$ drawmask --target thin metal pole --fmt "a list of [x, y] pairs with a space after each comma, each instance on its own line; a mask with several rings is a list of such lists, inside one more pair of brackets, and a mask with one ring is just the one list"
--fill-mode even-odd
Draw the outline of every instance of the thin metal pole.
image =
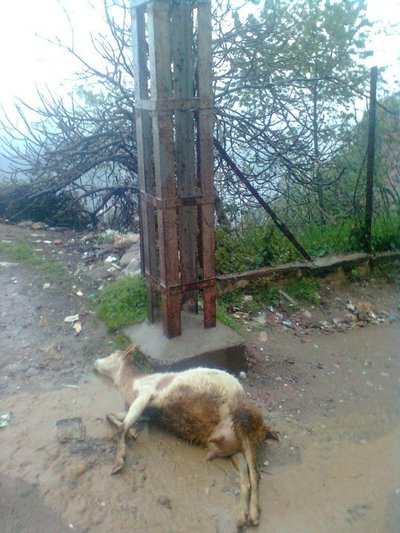
[[378, 68], [376, 66], [371, 68], [370, 75], [370, 94], [369, 117], [368, 137], [367, 156], [366, 196], [365, 215], [364, 237], [365, 239], [365, 251], [370, 254], [372, 250], [372, 226], [373, 204], [374, 173], [375, 155], [376, 120], [376, 98], [378, 71]]

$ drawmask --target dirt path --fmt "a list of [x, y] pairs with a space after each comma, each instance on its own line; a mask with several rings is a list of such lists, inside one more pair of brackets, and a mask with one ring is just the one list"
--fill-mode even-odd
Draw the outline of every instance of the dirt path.
[[[122, 476], [109, 476], [116, 444], [103, 416], [108, 411], [123, 408], [118, 391], [91, 371], [94, 358], [111, 352], [110, 337], [91, 313], [87, 298], [99, 283], [83, 275], [78, 267], [82, 253], [76, 246], [46, 245], [45, 254], [62, 259], [69, 273], [63, 281], [51, 283], [23, 264], [0, 266], [1, 299], [0, 304], [0, 414], [10, 412], [9, 426], [0, 428], [0, 512], [2, 533], [64, 532], [69, 530], [89, 533], [128, 532], [235, 532], [235, 514], [238, 502], [238, 483], [228, 460], [205, 461], [205, 453], [153, 428], [144, 430], [128, 454], [128, 465]], [[247, 344], [254, 364], [244, 383], [249, 394], [282, 436], [282, 443], [263, 450], [260, 459], [262, 467], [260, 532], [281, 533], [313, 532], [390, 533], [400, 531], [400, 400], [400, 320], [384, 323], [327, 334], [315, 328], [302, 338], [276, 324], [248, 334]], [[349, 297], [371, 300], [375, 306], [396, 317], [399, 313], [400, 287], [377, 282], [340, 287], [323, 296], [332, 302], [323, 313], [334, 316]], [[68, 242], [72, 235], [43, 232], [40, 237], [32, 237], [32, 231], [0, 225], [0, 240], [23, 241], [47, 240]], [[79, 417], [72, 430], [82, 429], [80, 435], [64, 441], [59, 420]], [[83, 318], [82, 331], [78, 336], [64, 318], [79, 311]], [[310, 308], [311, 315], [322, 313]], [[77, 296], [78, 287], [85, 295]]]

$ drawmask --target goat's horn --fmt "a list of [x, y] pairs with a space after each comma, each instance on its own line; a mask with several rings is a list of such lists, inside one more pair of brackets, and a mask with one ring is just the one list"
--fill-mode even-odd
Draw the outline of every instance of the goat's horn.
[[138, 343], [135, 341], [130, 344], [129, 344], [127, 348], [122, 352], [121, 357], [124, 359], [130, 354], [138, 347]]

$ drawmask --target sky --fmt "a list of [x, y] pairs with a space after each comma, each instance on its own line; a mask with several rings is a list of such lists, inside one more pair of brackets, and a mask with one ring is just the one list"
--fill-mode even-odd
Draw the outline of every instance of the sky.
[[[73, 41], [77, 50], [84, 51], [89, 60], [96, 61], [96, 57], [92, 50], [90, 40], [91, 35], [104, 28], [102, 17], [102, 0], [0, 0], [0, 104], [11, 114], [12, 105], [18, 97], [33, 103], [36, 101], [36, 87], [48, 86], [56, 94], [63, 94], [72, 89], [74, 74], [78, 67], [77, 63], [69, 54], [47, 41], [58, 39], [70, 45]], [[392, 78], [396, 77], [395, 66], [400, 64], [400, 36], [384, 37], [378, 36], [371, 42], [376, 54], [371, 62], [379, 66], [389, 64], [392, 68]], [[400, 23], [400, 0], [368, 0], [368, 14], [371, 20], [376, 21], [376, 30], [394, 22]], [[69, 21], [62, 6], [64, 3], [68, 8]], [[74, 30], [72, 36], [71, 26]]]

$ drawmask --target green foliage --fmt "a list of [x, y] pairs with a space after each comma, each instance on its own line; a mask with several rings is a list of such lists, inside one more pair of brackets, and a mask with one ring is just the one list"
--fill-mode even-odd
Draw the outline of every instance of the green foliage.
[[318, 305], [320, 301], [320, 297], [318, 292], [319, 288], [319, 284], [317, 280], [313, 278], [308, 278], [290, 282], [290, 283], [284, 286], [284, 290], [293, 298], [296, 300], [308, 302], [315, 305]]
[[[272, 230], [270, 223], [255, 225], [248, 224], [241, 232], [230, 233], [218, 228], [217, 233], [216, 267], [219, 274], [242, 272], [267, 266], [302, 260], [298, 253], [287, 239], [276, 230]], [[348, 218], [336, 223], [332, 223], [324, 225], [311, 223], [294, 230], [295, 235], [309, 254], [313, 257], [320, 257], [333, 254], [343, 254], [364, 250], [365, 239], [363, 221], [358, 218]], [[374, 252], [400, 249], [400, 212], [387, 211], [376, 216], [373, 221], [372, 234], [372, 248]]]
[[386, 278], [389, 282], [400, 286], [400, 261], [398, 260], [393, 262], [393, 261], [381, 263], [375, 267], [374, 272], [374, 276]]
[[[366, 16], [366, 0], [346, 0], [331, 2], [316, 0], [281, 0], [277, 2], [264, 2], [257, 15], [248, 17], [234, 16], [234, 44], [215, 51], [230, 63], [226, 77], [218, 78], [220, 92], [225, 98], [219, 105], [233, 119], [224, 123], [224, 139], [234, 155], [235, 162], [262, 196], [285, 204], [285, 219], [292, 221], [297, 210], [300, 220], [325, 222], [333, 207], [338, 205], [337, 196], [338, 182], [346, 182], [345, 167], [335, 156], [348, 142], [348, 133], [354, 126], [353, 104], [356, 97], [367, 90], [368, 70], [360, 59], [365, 56], [370, 24]], [[226, 175], [222, 174], [222, 183], [226, 182]]]
[[354, 222], [350, 220], [344, 220], [342, 223], [321, 225], [319, 224], [310, 224], [305, 227], [298, 237], [299, 237], [304, 247], [312, 257], [322, 257], [326, 255], [337, 253], [347, 253], [358, 250], [362, 250], [362, 239], [361, 242], [354, 226]]
[[114, 332], [127, 325], [143, 321], [146, 317], [146, 289], [143, 279], [139, 276], [133, 277], [126, 277], [110, 283], [101, 291], [98, 304], [96, 309], [98, 316], [104, 320], [110, 331]]
[[287, 263], [298, 259], [298, 253], [294, 248], [286, 239], [282, 237], [278, 231], [269, 224], [252, 226], [250, 222], [242, 231], [233, 233], [227, 232], [220, 228], [216, 229], [216, 263], [217, 273], [222, 274], [236, 272], [241, 272], [279, 263]]
[[372, 240], [372, 248], [374, 252], [393, 250], [400, 250], [400, 212], [395, 213], [390, 212], [388, 213], [384, 213], [375, 218], [373, 223]]

